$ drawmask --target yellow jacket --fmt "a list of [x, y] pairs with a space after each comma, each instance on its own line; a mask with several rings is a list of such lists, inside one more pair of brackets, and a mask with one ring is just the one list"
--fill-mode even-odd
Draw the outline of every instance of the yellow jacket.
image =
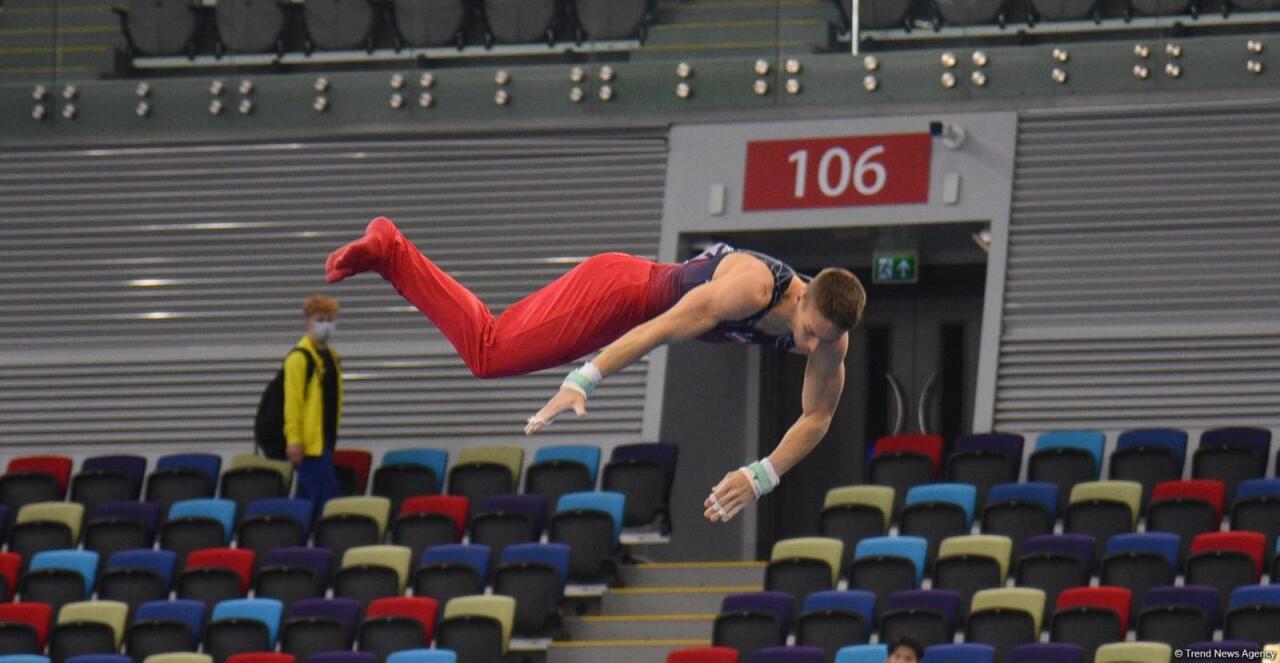
[[[324, 450], [323, 382], [325, 365], [308, 334], [300, 340], [295, 347], [309, 353], [315, 369], [310, 380], [304, 385], [307, 369], [307, 359], [299, 353], [290, 353], [284, 362], [284, 433], [287, 445], [301, 444], [305, 456], [321, 456]], [[339, 356], [331, 345], [329, 350], [338, 369], [337, 384], [337, 401], [338, 409], [335, 425], [340, 425], [344, 390]]]

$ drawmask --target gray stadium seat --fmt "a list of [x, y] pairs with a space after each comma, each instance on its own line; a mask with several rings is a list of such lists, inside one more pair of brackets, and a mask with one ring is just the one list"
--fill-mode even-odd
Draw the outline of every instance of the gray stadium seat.
[[[911, 0], [877, 0], [860, 2], [859, 9], [859, 19], [860, 29], [881, 29], [897, 27], [903, 27], [906, 23], [907, 14], [911, 4]], [[852, 0], [837, 0], [837, 5], [841, 11], [846, 26], [849, 25], [849, 20], [852, 14]]]
[[120, 15], [128, 42], [138, 53], [146, 55], [172, 55], [184, 52], [197, 33], [199, 22], [190, 0], [130, 0], [125, 10]]
[[1190, 0], [1131, 0], [1131, 4], [1136, 14], [1150, 16], [1173, 15], [1186, 13], [1191, 3]]
[[1092, 15], [1097, 4], [1097, 0], [1033, 0], [1033, 6], [1040, 19], [1048, 21], [1067, 21], [1084, 19]]
[[575, 6], [580, 27], [587, 38], [595, 40], [620, 39], [634, 37], [640, 32], [648, 9], [646, 0], [576, 0]]
[[1003, 8], [1003, 0], [935, 0], [935, 4], [945, 23], [953, 25], [976, 25], [994, 22], [1000, 14]]
[[222, 44], [231, 53], [260, 53], [277, 51], [281, 37], [286, 25], [286, 17], [283, 7], [273, 0], [219, 0], [216, 12], [216, 23]]
[[551, 42], [551, 31], [556, 12], [555, 0], [484, 0], [484, 9], [489, 29], [488, 38], [499, 43], [529, 43], [543, 41]]
[[439, 46], [451, 44], [461, 45], [464, 37], [464, 29], [467, 16], [467, 6], [460, 0], [394, 0], [394, 14], [400, 37], [411, 46], [420, 47]]
[[309, 37], [316, 47], [327, 50], [346, 50], [367, 47], [369, 38], [376, 24], [376, 17], [373, 4], [368, 0], [308, 0], [302, 6]]

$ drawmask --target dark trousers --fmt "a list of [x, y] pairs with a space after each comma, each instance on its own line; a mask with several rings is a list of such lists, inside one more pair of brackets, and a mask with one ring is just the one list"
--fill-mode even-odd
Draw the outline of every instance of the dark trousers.
[[329, 499], [342, 496], [341, 491], [331, 453], [327, 451], [319, 456], [305, 456], [302, 462], [297, 466], [297, 498], [312, 500], [316, 517], [319, 517], [324, 505]]

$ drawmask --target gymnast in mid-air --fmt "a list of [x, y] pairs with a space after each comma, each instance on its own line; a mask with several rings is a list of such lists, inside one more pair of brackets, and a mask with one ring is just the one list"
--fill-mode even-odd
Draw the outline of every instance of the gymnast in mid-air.
[[808, 282], [785, 263], [766, 255], [717, 244], [684, 263], [663, 263], [621, 253], [604, 253], [586, 259], [562, 276], [494, 316], [485, 304], [421, 253], [390, 220], [380, 216], [369, 223], [363, 236], [332, 252], [326, 263], [326, 278], [331, 284], [364, 271], [375, 271], [439, 328], [477, 378], [494, 378], [524, 374], [565, 364], [598, 350], [596, 357], [568, 374], [557, 393], [525, 424], [525, 434], [534, 433], [567, 411], [585, 417], [587, 397], [602, 381], [661, 345], [696, 340], [762, 344], [808, 356], [802, 391], [802, 412], [770, 455], [726, 474], [704, 502], [705, 516], [713, 522], [730, 520], [748, 504], [775, 489], [783, 475], [810, 452], [826, 434], [842, 392], [849, 331], [858, 325], [867, 297], [859, 280], [846, 269], [826, 268]]

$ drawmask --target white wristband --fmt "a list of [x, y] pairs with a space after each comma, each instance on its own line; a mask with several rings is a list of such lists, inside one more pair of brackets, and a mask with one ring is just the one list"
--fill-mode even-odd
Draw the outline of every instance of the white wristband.
[[578, 370], [592, 382], [593, 386], [599, 386], [602, 382], [604, 378], [599, 370], [592, 362], [588, 361]]
[[780, 484], [780, 477], [767, 456], [760, 461], [770, 478], [775, 488]]

